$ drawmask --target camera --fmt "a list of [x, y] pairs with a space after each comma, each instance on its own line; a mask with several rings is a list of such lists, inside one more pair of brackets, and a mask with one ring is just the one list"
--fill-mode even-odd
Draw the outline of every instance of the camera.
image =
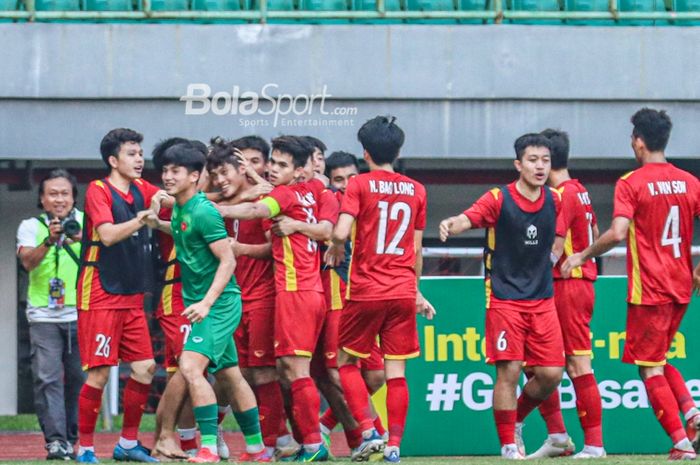
[[79, 222], [72, 216], [68, 216], [61, 221], [61, 226], [65, 235], [70, 236], [76, 236], [80, 234], [81, 230], [81, 226]]

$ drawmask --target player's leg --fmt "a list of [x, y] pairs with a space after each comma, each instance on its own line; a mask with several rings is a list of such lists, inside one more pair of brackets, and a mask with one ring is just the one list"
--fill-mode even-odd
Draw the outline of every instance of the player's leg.
[[[386, 384], [385, 369], [381, 348], [376, 340], [369, 358], [360, 360], [360, 368], [370, 399], [380, 388]], [[388, 433], [385, 428], [380, 417], [377, 413], [372, 402], [369, 403], [372, 411], [372, 416], [375, 428], [379, 434], [384, 438], [385, 444], [388, 440]]]
[[576, 395], [576, 406], [579, 418], [584, 435], [584, 447], [576, 456], [582, 458], [601, 458], [606, 457], [606, 452], [603, 446], [602, 431], [602, 402], [597, 382], [591, 366], [591, 357], [587, 355], [566, 355], [566, 369], [573, 384]]
[[[155, 436], [156, 440], [152, 454], [153, 456], [171, 458], [186, 458], [189, 456], [183, 451], [189, 449], [177, 444], [174, 437], [175, 430], [179, 420], [185, 410], [185, 404], [189, 399], [186, 382], [182, 375], [177, 371], [168, 372], [168, 381], [160, 399], [156, 412], [156, 432]], [[191, 402], [188, 407], [191, 413]], [[194, 425], [190, 425], [190, 428], [194, 429]]]
[[223, 460], [228, 460], [230, 455], [230, 451], [224, 437], [224, 433], [222, 424], [227, 414], [231, 412], [230, 399], [227, 386], [223, 382], [219, 382], [218, 378], [213, 387], [217, 401], [217, 455]]
[[672, 389], [664, 373], [664, 366], [666, 362], [666, 353], [670, 347], [669, 333], [674, 321], [674, 304], [651, 306], [628, 304], [627, 333], [622, 362], [638, 365], [640, 375], [645, 385], [650, 403], [658, 421], [671, 439], [673, 446], [669, 459], [687, 459], [695, 457], [695, 452], [679, 417], [679, 408]]

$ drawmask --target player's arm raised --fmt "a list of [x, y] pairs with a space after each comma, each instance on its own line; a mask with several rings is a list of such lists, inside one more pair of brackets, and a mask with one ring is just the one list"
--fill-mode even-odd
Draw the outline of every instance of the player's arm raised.
[[324, 257], [325, 263], [329, 266], [333, 267], [342, 263], [345, 258], [345, 242], [349, 239], [355, 219], [352, 215], [345, 213], [341, 213], [331, 235], [331, 243]]
[[561, 269], [564, 277], [568, 277], [573, 269], [584, 264], [587, 261], [594, 257], [600, 256], [610, 250], [627, 237], [628, 230], [631, 222], [630, 219], [622, 216], [618, 216], [614, 218], [610, 228], [604, 233], [590, 246], [580, 253], [571, 255], [563, 264]]
[[207, 316], [212, 306], [220, 296], [226, 286], [230, 281], [235, 268], [236, 262], [227, 238], [211, 242], [209, 245], [211, 251], [219, 261], [219, 265], [216, 272], [212, 283], [203, 300], [187, 307], [182, 314], [193, 323], [199, 323]]
[[442, 221], [439, 226], [439, 235], [442, 242], [446, 241], [448, 237], [457, 235], [472, 228], [472, 224], [468, 217], [464, 213], [450, 217]]

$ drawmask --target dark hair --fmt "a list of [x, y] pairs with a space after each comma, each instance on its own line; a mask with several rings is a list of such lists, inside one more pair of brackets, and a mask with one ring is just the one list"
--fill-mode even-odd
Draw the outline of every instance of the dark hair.
[[202, 172], [206, 161], [206, 156], [198, 146], [190, 141], [186, 143], [175, 144], [166, 150], [161, 158], [161, 169], [166, 166], [171, 165], [187, 168], [188, 174], [195, 171]]
[[288, 154], [292, 157], [294, 169], [295, 168], [305, 167], [315, 148], [302, 137], [288, 135], [284, 135], [273, 139], [272, 142], [272, 149], [284, 153]]
[[39, 209], [43, 209], [43, 206], [41, 202], [41, 197], [43, 196], [45, 187], [45, 183], [50, 180], [59, 178], [63, 178], [69, 181], [71, 185], [73, 198], [74, 202], [78, 201], [77, 200], [78, 194], [78, 190], [77, 181], [75, 177], [65, 169], [57, 168], [52, 170], [41, 180], [39, 184], [38, 195], [38, 201], [37, 205]]
[[222, 138], [217, 136], [211, 139], [209, 152], [206, 159], [206, 168], [210, 171], [219, 167], [226, 163], [230, 164], [237, 168], [241, 165], [235, 153], [240, 153], [238, 149], [234, 146], [232, 142], [228, 142]]
[[550, 150], [551, 154], [551, 144], [549, 139], [542, 134], [534, 133], [529, 133], [519, 137], [514, 143], [514, 147], [516, 154], [516, 159], [521, 161], [527, 147], [544, 147]]
[[551, 168], [555, 170], [566, 168], [568, 167], [569, 149], [569, 138], [567, 133], [563, 131], [554, 129], [546, 129], [540, 133], [550, 141], [551, 163]]
[[324, 142], [317, 138], [312, 136], [303, 136], [303, 137], [306, 141], [308, 143], [316, 149], [318, 149], [321, 153], [325, 153], [327, 149], [327, 147]]
[[359, 171], [359, 164], [356, 156], [347, 152], [341, 151], [337, 151], [330, 154], [330, 155], [326, 160], [326, 168], [325, 172], [326, 176], [330, 178], [332, 171], [339, 168], [351, 166], [355, 166]]
[[644, 142], [648, 150], [653, 152], [662, 151], [666, 148], [672, 127], [672, 123], [670, 118], [664, 110], [659, 111], [648, 108], [642, 108], [631, 117], [631, 123], [634, 125], [632, 135], [635, 137], [641, 138]]
[[266, 140], [259, 136], [252, 135], [250, 136], [245, 136], [231, 141], [232, 145], [239, 150], [244, 151], [242, 150], [249, 149], [256, 150], [262, 153], [264, 161], [266, 162], [269, 160], [270, 152], [270, 146]]
[[196, 140], [191, 140], [179, 137], [174, 137], [160, 141], [154, 148], [152, 152], [153, 161], [154, 165], [158, 171], [161, 171], [166, 164], [171, 164], [164, 162], [164, 153], [170, 148], [177, 145], [182, 145], [201, 152], [203, 156], [206, 156], [208, 150], [205, 144]]
[[363, 124], [358, 133], [358, 139], [364, 150], [368, 152], [374, 163], [381, 165], [394, 162], [398, 158], [400, 150], [404, 142], [405, 138], [404, 133], [399, 126], [395, 124], [396, 117], [390, 116], [377, 116]]
[[100, 150], [102, 158], [106, 165], [109, 167], [109, 157], [113, 156], [117, 157], [122, 144], [129, 142], [138, 143], [140, 144], [143, 140], [143, 135], [133, 130], [125, 128], [117, 128], [108, 132], [103, 138], [100, 144]]

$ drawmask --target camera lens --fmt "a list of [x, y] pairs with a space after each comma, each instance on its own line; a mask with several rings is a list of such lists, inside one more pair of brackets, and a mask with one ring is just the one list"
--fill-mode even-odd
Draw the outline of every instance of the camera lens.
[[62, 224], [62, 228], [65, 234], [69, 236], [75, 236], [79, 234], [81, 230], [80, 223], [76, 220], [72, 218], [66, 218]]

